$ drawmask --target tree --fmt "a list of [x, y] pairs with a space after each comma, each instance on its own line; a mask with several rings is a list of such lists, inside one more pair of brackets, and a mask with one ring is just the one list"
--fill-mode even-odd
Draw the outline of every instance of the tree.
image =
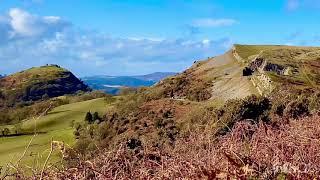
[[87, 112], [87, 113], [85, 117], [85, 121], [87, 121], [90, 125], [93, 121], [93, 117], [91, 113], [92, 112]]
[[2, 135], [4, 136], [8, 136], [10, 134], [10, 130], [8, 128], [4, 128], [2, 131]]
[[100, 120], [101, 118], [99, 116], [98, 112], [95, 112], [93, 115], [93, 121]]

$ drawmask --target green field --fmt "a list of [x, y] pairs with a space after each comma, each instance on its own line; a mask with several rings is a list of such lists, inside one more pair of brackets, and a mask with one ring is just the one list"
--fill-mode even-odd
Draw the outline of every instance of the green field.
[[[55, 108], [46, 115], [36, 120], [34, 119], [27, 120], [21, 123], [21, 126], [23, 130], [33, 131], [36, 126], [37, 132], [44, 132], [38, 134], [33, 138], [33, 136], [35, 135], [27, 135], [11, 137], [6, 137], [0, 138], [0, 166], [3, 166], [10, 162], [15, 164], [21, 156], [32, 138], [32, 142], [21, 161], [25, 165], [41, 167], [49, 152], [51, 139], [55, 141], [63, 141], [67, 145], [73, 146], [75, 140], [73, 134], [73, 130], [72, 126], [73, 122], [79, 122], [84, 120], [85, 114], [89, 111], [93, 112], [97, 111], [102, 116], [107, 105], [103, 98], [60, 106]], [[59, 162], [61, 158], [58, 151], [53, 153], [53, 155], [50, 159], [50, 163]]]

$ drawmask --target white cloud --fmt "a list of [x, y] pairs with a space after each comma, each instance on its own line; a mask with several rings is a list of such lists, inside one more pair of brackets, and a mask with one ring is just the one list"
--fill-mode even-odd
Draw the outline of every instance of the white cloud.
[[0, 37], [5, 37], [0, 39], [0, 74], [6, 74], [34, 66], [38, 66], [49, 63], [58, 64], [71, 70], [78, 75], [107, 74], [111, 75], [138, 74], [160, 71], [180, 71], [191, 65], [193, 61], [206, 58], [221, 53], [231, 46], [232, 41], [228, 38], [224, 38], [216, 40], [208, 39], [201, 40], [187, 39], [172, 39], [143, 37], [135, 38], [119, 38], [108, 36], [104, 34], [79, 30], [59, 17], [55, 16], [38, 16], [19, 9], [11, 9], [8, 14], [3, 16], [0, 20]]
[[13, 29], [14, 33], [20, 34], [22, 35], [31, 36], [37, 34], [41, 31], [43, 31], [38, 27], [36, 27], [36, 18], [28, 13], [19, 9], [11, 9], [9, 12], [10, 19], [10, 23]]
[[197, 19], [193, 21], [192, 26], [197, 27], [216, 27], [231, 26], [239, 22], [235, 21], [237, 20], [231, 19], [214, 19], [208, 18], [204, 18], [202, 19]]
[[209, 47], [211, 42], [209, 39], [204, 39], [203, 41], [202, 39], [202, 43], [205, 47]]
[[9, 11], [8, 16], [9, 14], [9, 18], [8, 20], [12, 28], [11, 32], [12, 36], [37, 36], [42, 35], [51, 31], [57, 31], [61, 30], [67, 26], [68, 26], [68, 23], [61, 20], [61, 18], [56, 16], [47, 16], [41, 17], [34, 15], [31, 14], [23, 10], [16, 8], [14, 8]]

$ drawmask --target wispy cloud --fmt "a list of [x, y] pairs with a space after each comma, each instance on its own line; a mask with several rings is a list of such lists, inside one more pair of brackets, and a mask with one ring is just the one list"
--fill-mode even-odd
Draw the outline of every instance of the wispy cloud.
[[232, 41], [228, 38], [214, 39], [202, 39], [196, 40], [191, 38], [171, 39], [152, 37], [135, 37], [119, 38], [110, 36], [102, 33], [80, 30], [71, 23], [57, 16], [39, 16], [20, 9], [11, 9], [8, 13], [1, 16], [0, 21], [0, 74], [9, 73], [33, 66], [37, 66], [49, 63], [54, 63], [70, 69], [79, 75], [106, 74], [115, 74], [115, 75], [148, 73], [154, 71], [179, 71], [191, 65], [193, 61], [201, 59], [221, 53], [231, 46]]
[[192, 22], [192, 26], [197, 27], [218, 27], [231, 26], [239, 22], [235, 21], [237, 20], [231, 19], [225, 19], [227, 18], [220, 19], [204, 18], [202, 19], [197, 19]]

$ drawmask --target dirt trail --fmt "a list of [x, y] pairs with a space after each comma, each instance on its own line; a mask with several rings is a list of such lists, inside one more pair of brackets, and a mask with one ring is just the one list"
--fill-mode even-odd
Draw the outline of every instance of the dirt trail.
[[239, 98], [243, 98], [253, 94], [259, 94], [257, 90], [253, 85], [251, 81], [246, 77], [242, 76], [242, 71], [244, 67], [234, 58], [231, 51], [230, 51], [225, 54], [211, 59], [205, 64], [199, 68], [199, 71], [206, 71], [211, 70], [206, 73], [209, 73], [211, 77], [215, 77], [215, 80], [213, 81], [212, 94], [212, 99], [218, 99], [224, 101], [231, 99]]

